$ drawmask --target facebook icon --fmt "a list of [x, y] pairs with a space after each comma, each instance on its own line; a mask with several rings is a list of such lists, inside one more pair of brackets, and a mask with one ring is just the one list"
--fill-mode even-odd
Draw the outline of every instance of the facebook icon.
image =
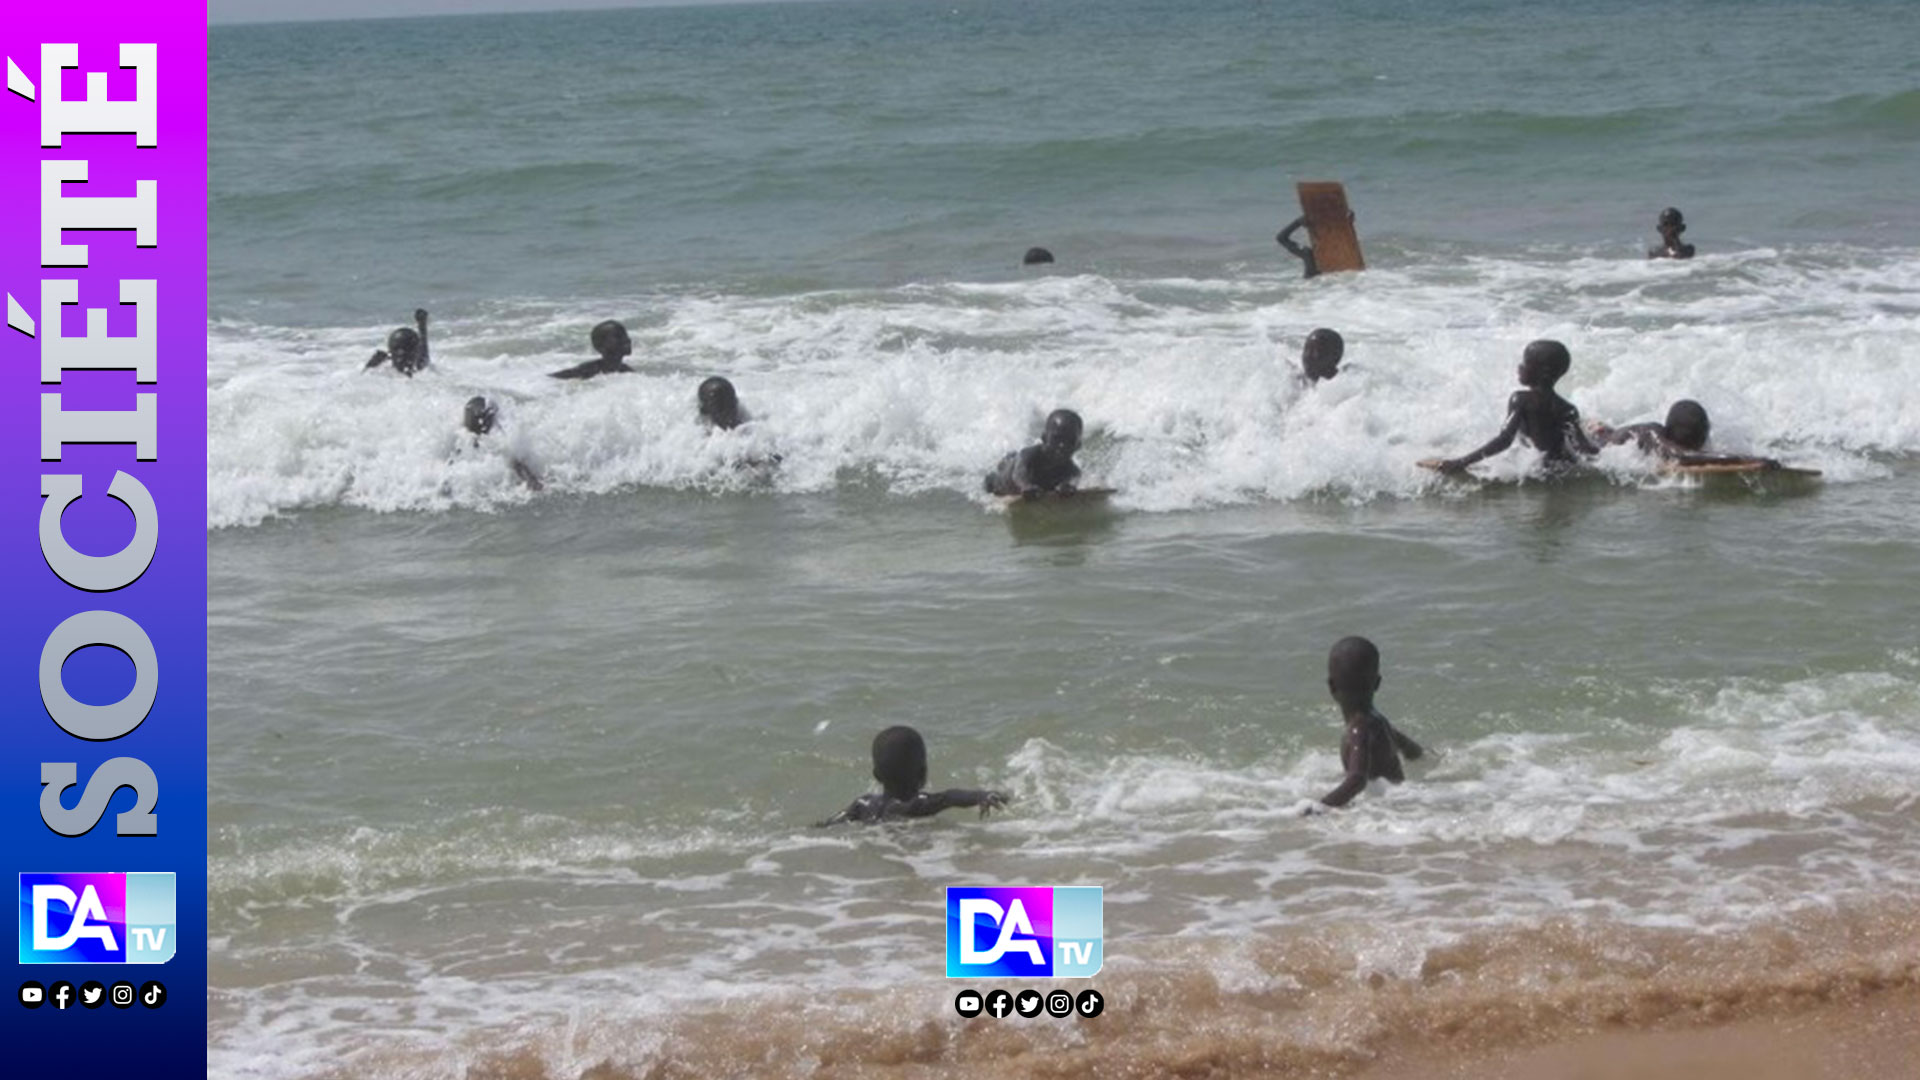
[[1011, 977], [1090, 977], [1102, 968], [1102, 887], [948, 887], [946, 903], [946, 965], [948, 978]]

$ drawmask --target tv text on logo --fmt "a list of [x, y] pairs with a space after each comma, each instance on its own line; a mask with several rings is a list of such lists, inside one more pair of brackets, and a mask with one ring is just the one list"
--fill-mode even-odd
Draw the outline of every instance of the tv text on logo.
[[1007, 977], [1090, 977], [1100, 970], [1103, 960], [1102, 888], [1078, 886], [1074, 887], [948, 887], [946, 903], [946, 973], [949, 978]]
[[175, 956], [175, 875], [171, 873], [134, 873], [20, 873], [19, 878], [19, 962], [23, 964], [75, 963], [160, 964]]

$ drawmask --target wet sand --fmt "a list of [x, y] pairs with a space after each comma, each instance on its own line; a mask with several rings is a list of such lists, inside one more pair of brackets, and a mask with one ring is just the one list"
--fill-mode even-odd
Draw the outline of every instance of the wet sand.
[[1358, 1080], [1643, 1080], [1851, 1080], [1870, 1077], [1900, 1078], [1920, 1075], [1920, 990], [1910, 986], [1868, 995], [1855, 1002], [1832, 1004], [1789, 1013], [1753, 1016], [1724, 1024], [1671, 1030], [1615, 1030], [1575, 1036], [1533, 1048], [1434, 1053], [1415, 1047], [1393, 1048], [1357, 1075]]

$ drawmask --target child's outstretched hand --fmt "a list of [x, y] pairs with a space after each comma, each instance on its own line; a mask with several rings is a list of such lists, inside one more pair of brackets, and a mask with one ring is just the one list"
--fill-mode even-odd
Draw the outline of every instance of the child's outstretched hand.
[[1004, 793], [995, 791], [988, 791], [981, 803], [978, 814], [982, 818], [988, 817], [990, 810], [1003, 808], [1012, 797]]

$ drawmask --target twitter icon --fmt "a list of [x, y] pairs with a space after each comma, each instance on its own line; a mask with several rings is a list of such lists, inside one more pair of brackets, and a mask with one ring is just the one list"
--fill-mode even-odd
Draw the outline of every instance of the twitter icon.
[[97, 1008], [105, 1001], [105, 987], [97, 981], [87, 981], [80, 987], [80, 1004], [89, 1009]]

